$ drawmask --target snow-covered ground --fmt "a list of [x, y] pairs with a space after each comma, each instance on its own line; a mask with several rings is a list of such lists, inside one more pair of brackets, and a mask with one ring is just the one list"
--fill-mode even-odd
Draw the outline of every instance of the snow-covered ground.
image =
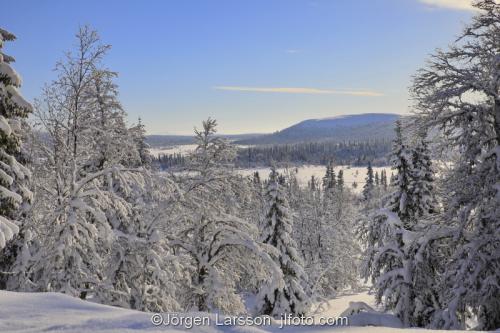
[[[275, 322], [270, 326], [217, 326], [215, 315], [209, 315], [205, 313], [198, 313], [182, 314], [182, 316], [205, 318], [210, 318], [210, 325], [195, 326], [190, 329], [183, 326], [154, 326], [151, 321], [152, 314], [97, 304], [85, 301], [58, 293], [20, 293], [0, 291], [0, 332], [32, 333], [37, 332], [82, 333], [93, 332], [91, 333], [164, 332], [172, 333], [186, 331], [208, 333], [251, 333], [268, 332], [273, 333], [282, 332], [286, 333], [301, 332], [321, 333], [340, 332], [360, 333], [369, 332], [381, 333], [385, 332], [389, 333], [403, 331], [399, 329], [386, 327], [355, 327], [351, 326], [335, 327], [328, 327], [316, 325], [304, 326], [285, 326], [281, 328], [280, 322]], [[349, 306], [349, 302], [365, 302], [373, 307], [373, 297], [365, 292], [356, 294], [346, 295], [330, 301], [327, 309], [315, 315], [316, 320], [322, 317], [336, 318]], [[430, 330], [414, 329], [405, 329], [404, 332], [431, 332]], [[223, 319], [219, 318], [217, 323], [221, 323]]]
[[[338, 175], [339, 170], [343, 170], [344, 177], [344, 181], [347, 186], [352, 188], [354, 183], [358, 184], [354, 192], [361, 192], [364, 184], [367, 170], [365, 167], [335, 166], [335, 173]], [[300, 185], [305, 187], [313, 174], [320, 182], [325, 174], [326, 168], [325, 166], [311, 165], [306, 165], [295, 168], [296, 167], [291, 168], [298, 171], [296, 175]], [[271, 168], [251, 168], [249, 169], [239, 169], [238, 172], [244, 176], [251, 175], [256, 171], [258, 171], [262, 179], [266, 178], [269, 174]], [[388, 177], [390, 177], [392, 171], [390, 167], [373, 167], [374, 173], [378, 172], [380, 176], [381, 170], [386, 170]], [[279, 169], [279, 172], [283, 172], [283, 169]]]

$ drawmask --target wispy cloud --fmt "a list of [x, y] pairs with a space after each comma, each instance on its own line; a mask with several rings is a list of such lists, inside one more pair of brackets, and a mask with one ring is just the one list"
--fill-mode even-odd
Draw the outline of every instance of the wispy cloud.
[[297, 49], [288, 49], [284, 51], [287, 53], [292, 54], [293, 54], [301, 52], [301, 50]]
[[245, 92], [268, 93], [275, 93], [298, 94], [318, 94], [322, 95], [326, 94], [335, 95], [348, 95], [355, 96], [376, 97], [383, 96], [383, 94], [379, 92], [367, 90], [344, 90], [322, 89], [315, 88], [293, 87], [253, 87], [231, 86], [215, 86], [214, 89], [216, 90], [233, 91]]
[[475, 10], [477, 9], [472, 6], [472, 0], [417, 0], [420, 2], [430, 6], [435, 7], [445, 8], [459, 10]]

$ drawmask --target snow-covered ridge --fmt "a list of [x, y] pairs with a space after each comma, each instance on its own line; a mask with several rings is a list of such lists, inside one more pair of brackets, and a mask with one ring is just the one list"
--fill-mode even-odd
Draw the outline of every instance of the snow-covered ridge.
[[314, 121], [333, 120], [337, 120], [353, 118], [358, 118], [358, 119], [370, 117], [375, 117], [391, 119], [399, 117], [401, 115], [390, 113], [363, 113], [361, 114], [341, 115], [329, 117], [319, 118], [315, 119], [311, 119], [308, 121]]
[[352, 140], [357, 141], [363, 141], [381, 139], [391, 139], [395, 122], [402, 116], [398, 114], [382, 113], [364, 113], [360, 114], [343, 115], [325, 118], [304, 120], [274, 133], [244, 140], [236, 141], [237, 144], [244, 144], [248, 145], [259, 144], [288, 144], [302, 142], [335, 141], [339, 142]]

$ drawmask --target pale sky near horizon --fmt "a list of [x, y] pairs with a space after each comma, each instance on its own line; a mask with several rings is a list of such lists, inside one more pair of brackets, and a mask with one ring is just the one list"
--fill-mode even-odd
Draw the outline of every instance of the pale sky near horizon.
[[305, 119], [367, 112], [408, 113], [410, 104], [407, 89], [415, 72], [436, 48], [444, 48], [454, 40], [474, 13], [468, 0], [261, 0], [244, 1], [224, 0], [140, 0], [80, 1], [48, 0], [17, 0], [2, 3], [0, 14], [0, 26], [17, 35], [18, 39], [5, 45], [4, 51], [16, 58], [15, 68], [23, 78], [22, 92], [30, 101], [39, 96], [42, 86], [54, 78], [53, 65], [75, 44], [74, 35], [79, 25], [89, 24], [99, 32], [104, 43], [114, 45], [104, 63], [119, 74], [120, 98], [132, 123], [140, 116], [145, 124], [149, 134], [191, 134], [193, 127], [209, 116], [218, 119], [221, 134], [273, 132]]

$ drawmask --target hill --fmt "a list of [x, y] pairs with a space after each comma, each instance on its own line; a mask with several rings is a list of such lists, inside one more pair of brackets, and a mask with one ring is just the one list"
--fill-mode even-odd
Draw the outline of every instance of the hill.
[[305, 120], [275, 133], [248, 138], [235, 141], [236, 144], [248, 145], [271, 144], [286, 144], [302, 142], [335, 141], [341, 141], [352, 140], [359, 141], [393, 139], [394, 122], [402, 116], [396, 114], [374, 113], [366, 113], [364, 114], [348, 115], [326, 118]]

